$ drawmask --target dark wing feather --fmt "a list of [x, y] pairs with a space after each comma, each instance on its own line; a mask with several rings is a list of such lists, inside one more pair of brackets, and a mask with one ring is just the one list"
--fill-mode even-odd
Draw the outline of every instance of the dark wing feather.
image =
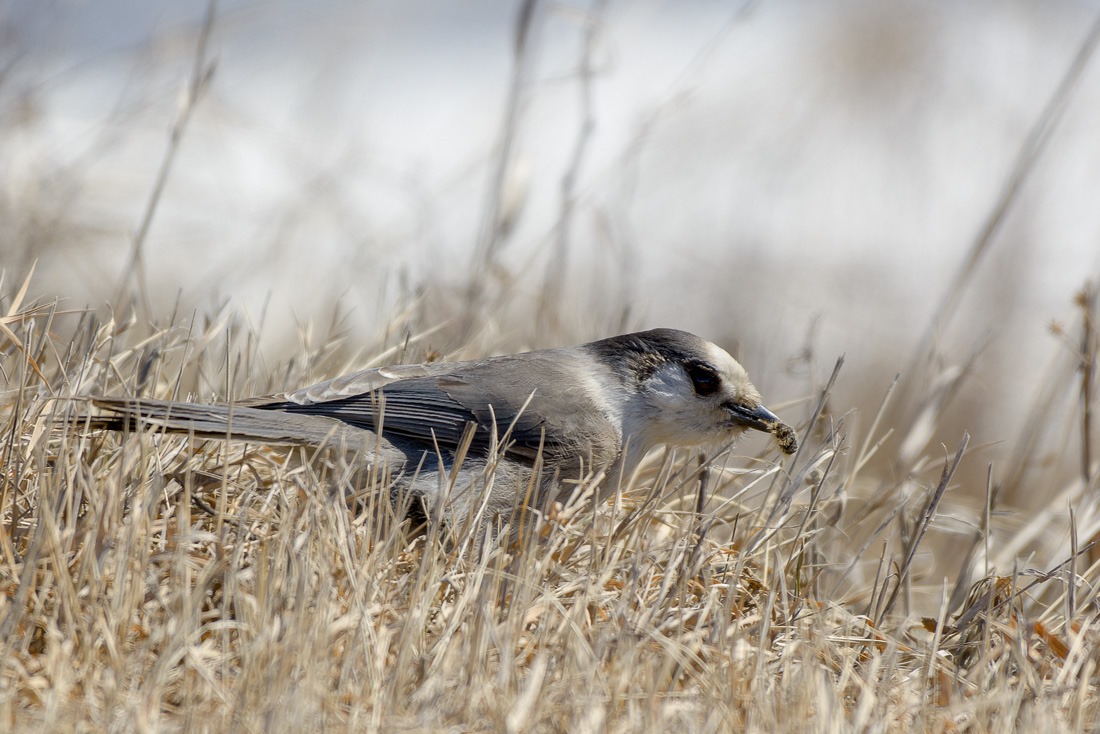
[[522, 415], [516, 420], [522, 405], [512, 405], [498, 396], [484, 396], [482, 404], [468, 404], [455, 399], [454, 393], [461, 394], [468, 385], [462, 378], [448, 375], [440, 377], [411, 378], [388, 384], [375, 391], [321, 402], [302, 404], [287, 402], [269, 404], [262, 407], [298, 414], [315, 415], [335, 418], [355, 426], [375, 431], [380, 427], [386, 437], [404, 437], [446, 450], [454, 450], [461, 444], [469, 423], [477, 427], [471, 447], [479, 451], [488, 451], [495, 417], [498, 440], [515, 423], [510, 439], [510, 453], [531, 458], [535, 456], [542, 438], [542, 421], [535, 415]]

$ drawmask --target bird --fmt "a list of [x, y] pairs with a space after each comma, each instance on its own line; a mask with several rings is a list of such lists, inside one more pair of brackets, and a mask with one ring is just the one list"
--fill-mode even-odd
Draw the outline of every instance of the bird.
[[394, 503], [411, 497], [427, 518], [438, 518], [450, 526], [508, 516], [521, 506], [539, 508], [565, 499], [584, 477], [603, 470], [597, 496], [605, 498], [630, 477], [643, 458], [656, 447], [699, 447], [732, 441], [748, 429], [772, 434], [782, 453], [793, 454], [798, 446], [795, 431], [766, 407], [744, 368], [724, 349], [691, 333], [667, 327], [615, 336], [571, 347], [538, 350], [474, 360], [389, 366], [356, 372], [293, 391], [221, 405], [126, 397], [90, 397], [99, 415], [84, 417], [84, 425], [111, 430], [155, 429], [200, 437], [292, 445], [335, 446], [352, 453], [386, 482]]

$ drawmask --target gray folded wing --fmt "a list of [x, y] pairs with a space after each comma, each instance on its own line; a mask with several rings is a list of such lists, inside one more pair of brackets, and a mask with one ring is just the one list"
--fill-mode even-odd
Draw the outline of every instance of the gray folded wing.
[[[475, 400], [462, 400], [472, 389], [468, 382], [450, 375], [436, 378], [414, 378], [392, 383], [372, 392], [308, 404], [286, 402], [267, 404], [264, 409], [295, 415], [333, 418], [359, 428], [380, 432], [386, 437], [411, 439], [427, 446], [451, 452], [463, 444], [469, 425], [475, 427], [470, 448], [479, 453], [487, 452], [493, 440], [502, 441], [507, 437], [509, 453], [533, 459], [543, 441], [544, 419], [522, 410], [524, 404], [502, 397], [479, 393]], [[553, 454], [563, 448], [561, 436], [547, 435], [546, 451]]]
[[475, 427], [471, 449], [484, 452], [494, 440], [508, 439], [509, 454], [532, 461], [541, 449], [548, 460], [558, 462], [579, 457], [595, 463], [611, 463], [618, 455], [622, 437], [578, 381], [577, 372], [564, 368], [567, 356], [554, 351], [462, 363], [416, 365], [361, 372], [288, 394], [286, 400], [270, 402], [256, 407], [293, 414], [330, 417], [396, 439], [410, 439], [433, 448], [452, 451], [462, 444], [469, 424]]

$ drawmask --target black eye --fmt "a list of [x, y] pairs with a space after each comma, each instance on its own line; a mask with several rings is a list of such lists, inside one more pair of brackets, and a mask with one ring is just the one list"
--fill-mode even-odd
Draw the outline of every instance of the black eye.
[[691, 380], [695, 393], [700, 396], [708, 396], [715, 393], [719, 390], [721, 383], [721, 379], [714, 369], [704, 364], [693, 362], [684, 363], [684, 369]]

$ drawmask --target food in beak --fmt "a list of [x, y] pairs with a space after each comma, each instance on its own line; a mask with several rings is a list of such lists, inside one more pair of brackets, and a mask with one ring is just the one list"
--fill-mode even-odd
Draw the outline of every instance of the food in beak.
[[780, 421], [776, 421], [768, 427], [770, 433], [772, 433], [780, 449], [784, 454], [791, 455], [797, 450], [798, 445], [796, 433], [790, 426]]

